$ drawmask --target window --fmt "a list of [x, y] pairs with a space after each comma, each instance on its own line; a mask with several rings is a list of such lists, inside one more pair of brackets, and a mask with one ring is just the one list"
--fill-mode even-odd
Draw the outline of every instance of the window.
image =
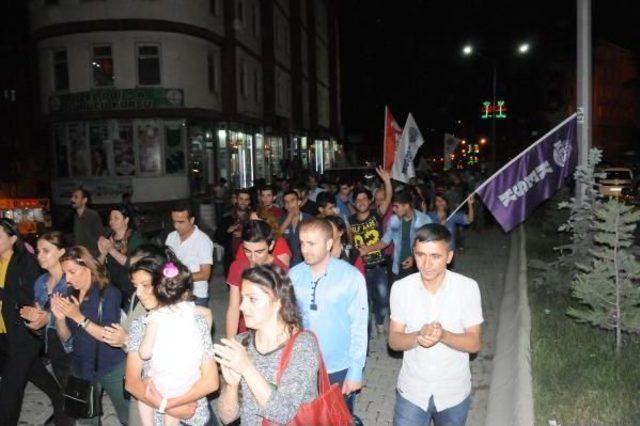
[[209, 0], [209, 8], [210, 14], [214, 16], [218, 16], [218, 11], [217, 7], [218, 1], [216, 0]]
[[138, 55], [138, 85], [160, 85], [160, 66], [159, 47], [155, 45], [141, 45], [137, 47]]
[[111, 46], [100, 46], [93, 48], [93, 61], [92, 59], [93, 78], [94, 86], [99, 87], [106, 87], [114, 85], [114, 81], [113, 62]]
[[216, 63], [216, 53], [209, 53], [207, 56], [207, 67], [208, 85], [210, 93], [214, 93], [218, 92], [217, 76]]
[[167, 174], [177, 174], [185, 172], [185, 153], [182, 135], [183, 124], [179, 123], [165, 123], [165, 170]]
[[244, 25], [245, 21], [245, 13], [244, 0], [237, 0], [236, 7], [236, 19], [238, 23], [242, 26]]
[[69, 88], [68, 63], [66, 50], [58, 50], [53, 53], [53, 63], [54, 85], [54, 91], [61, 91], [68, 90]]
[[241, 61], [240, 64], [239, 70], [240, 74], [239, 76], [240, 92], [243, 98], [247, 98], [248, 97], [247, 92], [247, 80], [246, 65], [244, 61]]
[[259, 102], [260, 97], [259, 88], [260, 88], [259, 81], [258, 71], [254, 69], [253, 78], [254, 94], [254, 98], [255, 102]]
[[260, 14], [259, 4], [257, 2], [253, 4], [252, 23], [252, 34], [254, 38], [257, 38], [259, 35], [260, 28], [259, 24]]

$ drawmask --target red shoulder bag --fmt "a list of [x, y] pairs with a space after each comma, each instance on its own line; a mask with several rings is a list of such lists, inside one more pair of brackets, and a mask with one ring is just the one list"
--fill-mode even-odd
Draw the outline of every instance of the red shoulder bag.
[[[318, 396], [313, 400], [300, 406], [295, 416], [287, 425], [292, 426], [349, 426], [353, 425], [353, 418], [344, 400], [341, 390], [338, 384], [330, 385], [329, 378], [324, 363], [321, 352], [319, 350], [318, 389]], [[302, 331], [297, 331], [289, 340], [283, 351], [276, 376], [275, 383], [278, 385], [290, 359], [295, 340]], [[261, 426], [270, 426], [275, 424], [264, 418]], [[304, 332], [312, 335], [317, 343], [317, 338], [313, 332], [306, 330]]]

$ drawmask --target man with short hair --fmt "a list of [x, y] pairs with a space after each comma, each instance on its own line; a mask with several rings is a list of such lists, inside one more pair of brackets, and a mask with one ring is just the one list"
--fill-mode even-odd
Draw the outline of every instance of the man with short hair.
[[224, 216], [215, 233], [215, 240], [221, 244], [224, 249], [224, 256], [223, 263], [225, 275], [228, 273], [230, 265], [235, 259], [235, 255], [242, 242], [241, 236], [243, 225], [250, 219], [251, 207], [251, 192], [247, 189], [239, 189], [235, 191], [235, 201], [232, 211], [228, 214]]
[[370, 309], [374, 315], [376, 330], [380, 336], [383, 332], [385, 315], [388, 306], [389, 288], [386, 260], [382, 250], [369, 251], [367, 247], [371, 247], [381, 242], [383, 234], [383, 217], [389, 208], [391, 201], [392, 189], [390, 173], [379, 167], [377, 171], [384, 183], [386, 197], [379, 208], [380, 213], [372, 210], [372, 193], [367, 189], [363, 187], [355, 190], [355, 214], [349, 218], [351, 233], [354, 247], [360, 250], [364, 262]]
[[316, 203], [308, 198], [308, 192], [306, 186], [302, 183], [297, 183], [294, 187], [294, 189], [298, 195], [301, 202], [300, 210], [305, 213], [311, 216], [317, 216], [318, 212]]
[[392, 265], [393, 281], [398, 280], [414, 272], [415, 268], [414, 259], [411, 252], [411, 244], [415, 236], [418, 229], [424, 225], [432, 222], [428, 216], [420, 211], [413, 208], [413, 200], [411, 195], [408, 191], [404, 190], [393, 195], [393, 208], [394, 214], [390, 220], [386, 231], [381, 242], [373, 246], [366, 247], [360, 252], [365, 255], [372, 251], [379, 250], [384, 248], [393, 242], [394, 248]]
[[284, 211], [280, 208], [274, 204], [276, 197], [274, 188], [270, 185], [267, 185], [259, 190], [260, 200], [261, 209], [263, 214], [272, 215], [277, 221], [281, 220], [284, 216]]
[[296, 191], [288, 191], [283, 194], [284, 206], [287, 214], [280, 223], [280, 231], [287, 242], [292, 254], [290, 262], [290, 267], [292, 267], [303, 261], [300, 248], [299, 233], [299, 226], [302, 221], [311, 217], [311, 216], [305, 213], [300, 210], [300, 200]]
[[354, 203], [353, 196], [353, 185], [349, 180], [343, 179], [339, 182], [338, 191], [336, 194], [336, 206], [338, 210], [343, 217], [349, 217], [355, 213]]
[[398, 380], [393, 424], [399, 426], [428, 425], [433, 419], [435, 424], [464, 425], [470, 405], [471, 375], [469, 364], [469, 354], [480, 352], [483, 319], [479, 287], [475, 281], [460, 274], [447, 270], [447, 264], [454, 258], [450, 247], [451, 235], [447, 228], [439, 224], [429, 224], [420, 228], [416, 233], [413, 245], [413, 252], [418, 271], [396, 282], [391, 289], [391, 317], [388, 343], [391, 349], [404, 352], [403, 361]]
[[99, 239], [104, 233], [104, 229], [101, 218], [96, 211], [88, 207], [90, 203], [90, 192], [82, 186], [74, 190], [70, 198], [71, 206], [75, 211], [73, 223], [73, 228], [74, 244], [86, 247], [94, 257], [99, 257], [99, 251], [97, 243]]
[[173, 207], [171, 213], [171, 217], [175, 230], [167, 236], [165, 244], [173, 250], [177, 257], [192, 273], [194, 302], [200, 306], [208, 307], [209, 300], [208, 293], [208, 281], [212, 273], [213, 257], [213, 244], [210, 238], [195, 225], [195, 219], [192, 208], [188, 203], [182, 203]]
[[229, 287], [229, 299], [226, 317], [225, 329], [227, 338], [232, 339], [239, 333], [247, 331], [245, 324], [240, 311], [240, 298], [242, 282], [241, 277], [245, 269], [261, 265], [272, 264], [280, 267], [286, 272], [288, 267], [272, 254], [275, 244], [275, 240], [273, 232], [267, 223], [261, 220], [250, 220], [243, 225], [242, 234], [242, 246], [246, 257], [239, 258], [231, 264], [227, 277], [226, 282]]
[[301, 249], [304, 261], [291, 269], [289, 275], [294, 286], [297, 302], [303, 317], [303, 327], [312, 331], [317, 335], [331, 383], [340, 383], [343, 393], [352, 412], [356, 392], [362, 388], [362, 375], [366, 359], [368, 310], [366, 287], [363, 275], [346, 261], [330, 256], [333, 243], [333, 230], [328, 221], [320, 218], [311, 218], [302, 222], [300, 229], [300, 237]]
[[311, 201], [316, 202], [317, 200], [317, 196], [321, 193], [326, 191], [323, 188], [319, 186], [319, 177], [315, 174], [310, 174], [307, 179], [308, 197]]
[[321, 218], [325, 217], [339, 214], [337, 207], [337, 203], [335, 195], [333, 193], [326, 191], [319, 193], [316, 201], [317, 211], [316, 215]]

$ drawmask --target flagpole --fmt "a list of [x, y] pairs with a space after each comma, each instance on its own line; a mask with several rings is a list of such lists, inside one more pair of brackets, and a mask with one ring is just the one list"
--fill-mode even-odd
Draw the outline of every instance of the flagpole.
[[383, 154], [382, 165], [383, 169], [385, 168], [386, 164], [386, 136], [387, 131], [386, 127], [387, 121], [387, 115], [388, 107], [389, 106], [385, 105], [384, 117], [383, 130]]
[[492, 175], [487, 179], [480, 185], [448, 216], [447, 221], [466, 203], [468, 199], [491, 182], [494, 178], [525, 154], [532, 149], [550, 135], [570, 121], [575, 118], [577, 114], [573, 112], [573, 114], [549, 131], [536, 141], [511, 160]]

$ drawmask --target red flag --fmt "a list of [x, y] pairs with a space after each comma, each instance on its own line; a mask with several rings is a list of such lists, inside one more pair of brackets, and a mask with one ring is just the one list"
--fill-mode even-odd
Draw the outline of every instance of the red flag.
[[397, 124], [388, 107], [385, 107], [385, 125], [383, 147], [383, 166], [385, 170], [390, 171], [393, 166], [397, 141], [399, 140], [402, 133], [402, 128]]

